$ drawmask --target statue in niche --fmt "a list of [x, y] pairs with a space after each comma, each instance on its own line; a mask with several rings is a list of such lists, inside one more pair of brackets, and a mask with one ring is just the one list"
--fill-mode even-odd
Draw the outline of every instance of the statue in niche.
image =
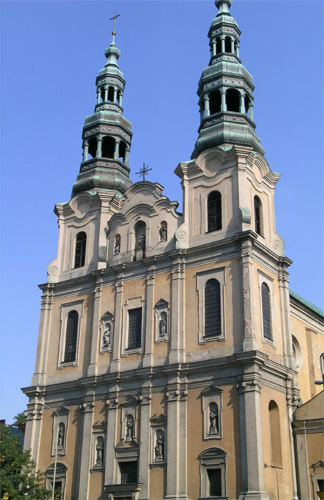
[[159, 335], [161, 338], [165, 338], [167, 333], [167, 313], [163, 311], [160, 315], [159, 326]]
[[100, 437], [97, 441], [96, 450], [96, 466], [103, 466], [104, 447], [104, 444], [102, 439]]
[[126, 422], [126, 441], [132, 441], [134, 436], [134, 421], [132, 415], [127, 415]]
[[103, 348], [105, 348], [109, 347], [110, 343], [111, 329], [111, 323], [108, 322], [104, 324], [103, 335]]
[[59, 448], [63, 448], [64, 444], [65, 432], [65, 427], [64, 423], [60, 423], [59, 425], [58, 438], [58, 443], [57, 443]]
[[154, 449], [155, 455], [155, 461], [163, 461], [164, 459], [164, 443], [163, 436], [162, 432], [158, 432], [157, 435], [156, 444]]
[[209, 407], [209, 420], [210, 424], [209, 429], [209, 433], [217, 434], [218, 432], [218, 409], [216, 404], [211, 404]]
[[165, 223], [162, 223], [159, 230], [160, 234], [160, 241], [167, 241], [167, 228]]
[[120, 253], [120, 245], [121, 241], [120, 239], [120, 235], [117, 235], [115, 239], [114, 252], [115, 255]]

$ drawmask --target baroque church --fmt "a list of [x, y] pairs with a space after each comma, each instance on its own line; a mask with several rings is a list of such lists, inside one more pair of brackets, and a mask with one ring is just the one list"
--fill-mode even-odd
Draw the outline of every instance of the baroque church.
[[42, 300], [35, 370], [30, 386], [22, 389], [29, 398], [24, 447], [31, 450], [38, 469], [45, 473], [46, 486], [61, 500], [201, 500], [205, 499], [252, 500], [316, 500], [324, 490], [323, 421], [323, 389], [314, 382], [321, 380], [324, 369], [324, 313], [288, 289], [288, 269], [292, 262], [284, 255], [283, 240], [276, 231], [274, 197], [278, 174], [269, 169], [253, 118], [254, 88], [251, 75], [240, 60], [240, 29], [230, 13], [231, 0], [215, 0], [217, 9], [209, 31], [210, 60], [198, 83], [200, 114], [199, 134], [190, 159], [179, 163], [175, 171], [183, 189], [183, 214], [177, 211], [178, 203], [165, 197], [162, 185], [144, 180], [132, 184], [129, 164], [132, 136], [131, 123], [123, 114], [124, 77], [118, 65], [120, 52], [114, 38], [105, 52], [107, 62], [96, 78], [97, 96], [94, 113], [86, 117], [83, 129], [83, 156], [70, 201], [54, 206], [59, 225], [58, 256], [48, 267], [48, 282], [41, 285]]

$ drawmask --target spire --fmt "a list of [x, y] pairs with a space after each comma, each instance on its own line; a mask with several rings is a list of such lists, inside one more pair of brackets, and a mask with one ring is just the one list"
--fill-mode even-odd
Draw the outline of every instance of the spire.
[[115, 12], [112, 18], [113, 22], [112, 41], [110, 45], [105, 51], [107, 61], [104, 68], [100, 70], [96, 79], [97, 93], [97, 101], [93, 114], [86, 117], [82, 135], [83, 143], [83, 159], [77, 179], [73, 186], [72, 195], [91, 189], [117, 190], [122, 194], [132, 183], [129, 177], [129, 155], [132, 137], [131, 124], [123, 115], [122, 101], [125, 85], [125, 81], [117, 63], [120, 53], [115, 43], [116, 30], [115, 32], [116, 20], [119, 15]]
[[200, 111], [200, 126], [198, 130], [199, 135], [191, 158], [196, 158], [202, 151], [215, 146], [227, 148], [234, 144], [249, 145], [261, 154], [265, 152], [255, 131], [256, 126], [253, 120], [253, 91], [252, 76], [241, 63], [239, 55], [240, 31], [236, 22], [229, 12], [232, 0], [214, 0], [218, 10], [217, 16], [213, 20], [208, 35], [210, 42], [210, 59], [208, 67], [203, 70], [198, 86], [198, 91]]

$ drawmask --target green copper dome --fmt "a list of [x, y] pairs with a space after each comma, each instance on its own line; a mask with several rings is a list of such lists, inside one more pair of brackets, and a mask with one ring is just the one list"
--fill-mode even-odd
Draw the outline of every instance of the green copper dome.
[[227, 148], [233, 144], [248, 145], [252, 147], [261, 154], [265, 152], [255, 131], [256, 126], [253, 120], [253, 91], [252, 76], [241, 63], [239, 55], [240, 31], [236, 22], [228, 11], [233, 0], [216, 0], [215, 3], [219, 10], [218, 14], [213, 20], [208, 35], [210, 42], [210, 59], [208, 67], [203, 70], [198, 87], [198, 91], [201, 122], [198, 130], [199, 134], [191, 159], [196, 158], [201, 152], [215, 146]]

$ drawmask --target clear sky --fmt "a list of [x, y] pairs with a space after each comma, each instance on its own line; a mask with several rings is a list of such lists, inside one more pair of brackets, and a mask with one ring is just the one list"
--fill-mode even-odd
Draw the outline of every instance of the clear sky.
[[[208, 29], [217, 10], [212, 0], [84, 1], [2, 1], [1, 29], [2, 43], [1, 68], [2, 77], [1, 98], [1, 165], [2, 169], [1, 246], [2, 303], [1, 322], [1, 400], [0, 416], [10, 423], [16, 413], [25, 410], [27, 399], [19, 389], [30, 384], [35, 360], [41, 293], [36, 284], [46, 283], [46, 267], [56, 256], [58, 232], [56, 217], [53, 213], [54, 203], [68, 201], [81, 163], [81, 134], [85, 116], [93, 112], [96, 100], [95, 78], [105, 63], [104, 51], [111, 41], [112, 23], [108, 20], [118, 11], [116, 44], [121, 51], [119, 65], [127, 82], [123, 101], [125, 117], [132, 121], [134, 133], [130, 157], [131, 179], [137, 180], [135, 174], [144, 162], [152, 168], [147, 180], [160, 182], [165, 188], [164, 194], [182, 205], [179, 179], [172, 173], [179, 162], [189, 160], [196, 140], [199, 117], [196, 91], [201, 72], [209, 62]], [[253, 77], [255, 86], [254, 119], [271, 169], [282, 174], [275, 196], [277, 232], [286, 240], [286, 255], [294, 261], [290, 271], [290, 288], [323, 310], [323, 1], [234, 0], [230, 11], [241, 29], [240, 58]]]

